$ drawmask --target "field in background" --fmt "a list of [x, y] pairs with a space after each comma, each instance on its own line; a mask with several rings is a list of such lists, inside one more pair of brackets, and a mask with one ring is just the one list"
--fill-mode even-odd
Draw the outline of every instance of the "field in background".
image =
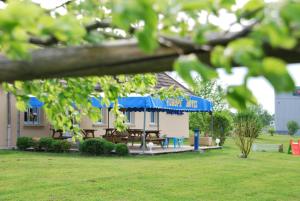
[[0, 150], [0, 200], [52, 200], [68, 200], [72, 201], [81, 200], [97, 201], [104, 200], [156, 200], [176, 200], [180, 201], [189, 200], [251, 200], [255, 201], [272, 200], [300, 200], [300, 158], [286, 154], [290, 136], [261, 136], [256, 143], [284, 143], [284, 153], [251, 152], [249, 159], [238, 159], [239, 152], [231, 139], [227, 140], [223, 150], [214, 150], [204, 153], [185, 153], [154, 156], [106, 157], [89, 157], [76, 154], [60, 154], [8, 151]]

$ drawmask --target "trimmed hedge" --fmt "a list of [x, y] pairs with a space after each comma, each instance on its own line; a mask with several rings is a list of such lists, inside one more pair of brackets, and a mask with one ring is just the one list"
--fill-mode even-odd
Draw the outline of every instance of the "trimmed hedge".
[[90, 138], [92, 139], [88, 139], [82, 142], [81, 141], [80, 147], [79, 149], [81, 153], [93, 155], [97, 155], [110, 154], [111, 152], [114, 148], [114, 144], [104, 139], [98, 138]]
[[18, 137], [17, 140], [17, 145], [18, 149], [22, 150], [26, 150], [26, 149], [31, 147], [34, 146], [34, 143], [32, 138], [31, 137], [27, 137], [23, 136], [25, 137]]
[[71, 147], [71, 143], [67, 141], [63, 140], [53, 140], [51, 144], [51, 151], [59, 153], [60, 152], [67, 152]]
[[52, 146], [52, 144], [54, 141], [54, 139], [50, 137], [41, 137], [39, 141], [39, 146], [40, 148], [45, 150], [46, 151], [50, 151]]
[[18, 149], [22, 150], [26, 150], [28, 148], [32, 147], [37, 151], [44, 150], [50, 152], [48, 151], [59, 152], [64, 152], [68, 151], [71, 147], [71, 143], [67, 141], [63, 140], [55, 140], [50, 137], [43, 137], [38, 140], [34, 140], [30, 137], [19, 137], [17, 140], [17, 145]]
[[115, 147], [117, 148], [115, 150], [117, 155], [122, 156], [128, 155], [129, 154], [129, 150], [126, 144], [120, 143], [121, 144], [117, 144]]

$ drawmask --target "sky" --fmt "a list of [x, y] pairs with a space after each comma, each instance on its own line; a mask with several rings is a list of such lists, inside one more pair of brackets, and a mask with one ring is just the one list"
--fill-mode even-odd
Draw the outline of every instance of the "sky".
[[[249, 79], [248, 84], [248, 86], [253, 93], [254, 95], [257, 99], [258, 103], [262, 105], [264, 109], [268, 111], [272, 114], [274, 114], [275, 106], [275, 93], [273, 88], [269, 83], [268, 81], [261, 77], [257, 77], [259, 78], [253, 78]], [[231, 75], [225, 74], [227, 73], [223, 70], [218, 71], [219, 75], [219, 79], [218, 80], [220, 85], [224, 88], [225, 88], [230, 85], [237, 85], [242, 83], [243, 81], [244, 76], [246, 72], [246, 68], [234, 68], [232, 73]], [[295, 83], [298, 87], [300, 84], [300, 64], [291, 64], [293, 65], [288, 65], [288, 70], [293, 78], [295, 82]], [[188, 85], [175, 73], [170, 74], [177, 80], [186, 86]]]

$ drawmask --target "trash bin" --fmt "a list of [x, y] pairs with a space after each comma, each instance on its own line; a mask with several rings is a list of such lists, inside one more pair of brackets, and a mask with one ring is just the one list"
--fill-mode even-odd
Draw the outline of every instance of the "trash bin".
[[195, 129], [194, 132], [194, 151], [198, 151], [199, 149], [199, 137], [200, 133], [199, 129]]

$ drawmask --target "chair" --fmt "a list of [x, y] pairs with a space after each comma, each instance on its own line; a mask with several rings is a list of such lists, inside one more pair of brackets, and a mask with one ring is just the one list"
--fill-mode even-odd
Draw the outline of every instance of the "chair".
[[178, 148], [177, 147], [177, 145], [180, 149], [182, 146], [184, 141], [184, 137], [173, 137], [173, 141], [174, 149]]
[[169, 147], [169, 138], [167, 137], [166, 136], [163, 142], [163, 149], [165, 149]]

